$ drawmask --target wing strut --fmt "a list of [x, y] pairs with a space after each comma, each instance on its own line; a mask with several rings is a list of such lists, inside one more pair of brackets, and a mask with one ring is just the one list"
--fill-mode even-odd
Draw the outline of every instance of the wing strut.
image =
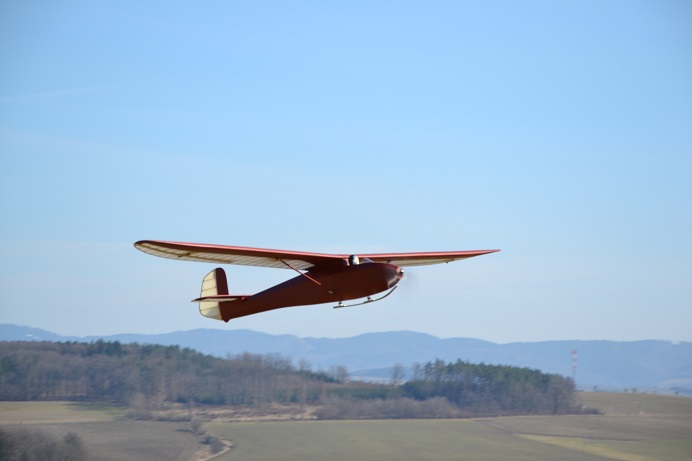
[[333, 295], [336, 293], [326, 287], [321, 283], [315, 279], [311, 277], [305, 273], [301, 272], [282, 259], [279, 259], [282, 263], [302, 276], [306, 278], [316, 284], [325, 288], [328, 292], [328, 293]]

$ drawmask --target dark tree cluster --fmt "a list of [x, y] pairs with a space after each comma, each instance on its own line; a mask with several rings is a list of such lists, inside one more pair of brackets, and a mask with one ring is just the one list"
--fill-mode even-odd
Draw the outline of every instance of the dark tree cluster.
[[572, 414], [579, 410], [574, 382], [570, 379], [556, 374], [547, 374], [535, 369], [485, 364], [474, 364], [459, 360], [453, 363], [448, 363], [439, 360], [414, 367], [414, 379], [401, 386], [405, 396], [418, 400], [425, 400], [437, 397], [444, 397], [467, 415], [483, 415], [552, 414]]
[[81, 461], [87, 459], [83, 443], [80, 437], [71, 432], [67, 434], [60, 440], [38, 429], [18, 428], [5, 428], [0, 430], [0, 459], [10, 461]]

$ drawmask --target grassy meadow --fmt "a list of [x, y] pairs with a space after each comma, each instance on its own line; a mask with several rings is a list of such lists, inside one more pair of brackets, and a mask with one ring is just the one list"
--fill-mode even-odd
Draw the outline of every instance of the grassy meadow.
[[295, 422], [287, 423], [216, 423], [207, 425], [210, 431], [234, 443], [234, 450], [216, 459], [220, 461], [277, 459], [288, 460], [446, 460], [555, 460], [692, 461], [692, 398], [638, 394], [585, 393], [581, 396], [585, 405], [602, 409], [603, 415], [502, 417], [465, 420], [403, 420]]
[[482, 420], [487, 424], [529, 440], [570, 450], [597, 455], [607, 459], [631, 461], [653, 461], [692, 460], [692, 399], [685, 397], [663, 396], [647, 394], [593, 393], [583, 393], [582, 398], [585, 405], [600, 409], [605, 415], [585, 415], [550, 417], [544, 416], [501, 418]]
[[374, 461], [427, 460], [512, 460], [523, 461], [550, 460], [579, 461], [602, 460], [602, 458], [552, 445], [535, 442], [473, 420], [366, 420], [362, 421], [332, 421], [277, 423], [248, 423], [214, 424], [209, 425], [210, 430], [220, 436], [232, 440], [235, 446], [231, 452], [216, 459], [220, 461], [231, 460], [265, 460], [270, 459], [315, 461], [322, 460], [370, 460]]
[[[692, 398], [637, 394], [583, 393], [583, 404], [601, 409], [605, 414], [593, 415], [504, 417], [475, 419], [252, 422], [210, 422], [205, 425], [207, 430], [233, 443], [233, 450], [214, 459], [221, 461], [282, 459], [287, 461], [296, 460], [378, 460], [485, 460], [664, 461], [692, 460]], [[185, 423], [125, 420], [123, 408], [104, 405], [61, 402], [0, 402], [0, 430], [5, 426], [35, 427], [59, 437], [71, 431], [82, 438], [92, 461], [126, 461], [160, 459], [187, 461], [199, 458], [201, 445]]]

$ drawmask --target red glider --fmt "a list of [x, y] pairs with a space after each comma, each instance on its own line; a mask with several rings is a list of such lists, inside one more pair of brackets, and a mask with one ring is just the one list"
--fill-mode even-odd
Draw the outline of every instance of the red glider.
[[[336, 308], [345, 307], [344, 301], [366, 297], [365, 301], [353, 305], [364, 304], [382, 299], [392, 293], [403, 274], [401, 267], [445, 263], [499, 251], [495, 250], [378, 254], [325, 254], [219, 245], [144, 240], [134, 243], [136, 248], [151, 255], [178, 260], [292, 269], [301, 275], [253, 295], [229, 295], [225, 271], [220, 268], [214, 269], [204, 277], [200, 297], [192, 301], [198, 302], [201, 315], [227, 322], [231, 319], [280, 308], [334, 302]], [[371, 296], [385, 291], [384, 295], [375, 300]]]

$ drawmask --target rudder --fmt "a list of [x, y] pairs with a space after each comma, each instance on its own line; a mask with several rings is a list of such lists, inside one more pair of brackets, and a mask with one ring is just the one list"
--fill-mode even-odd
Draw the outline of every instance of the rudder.
[[[221, 268], [216, 268], [207, 274], [203, 280], [201, 290], [200, 299], [218, 296], [228, 295], [228, 286], [225, 271]], [[220, 304], [219, 300], [211, 300], [207, 301], [199, 301], [199, 309], [201, 314], [206, 317], [219, 320], [223, 320], [221, 315]]]

